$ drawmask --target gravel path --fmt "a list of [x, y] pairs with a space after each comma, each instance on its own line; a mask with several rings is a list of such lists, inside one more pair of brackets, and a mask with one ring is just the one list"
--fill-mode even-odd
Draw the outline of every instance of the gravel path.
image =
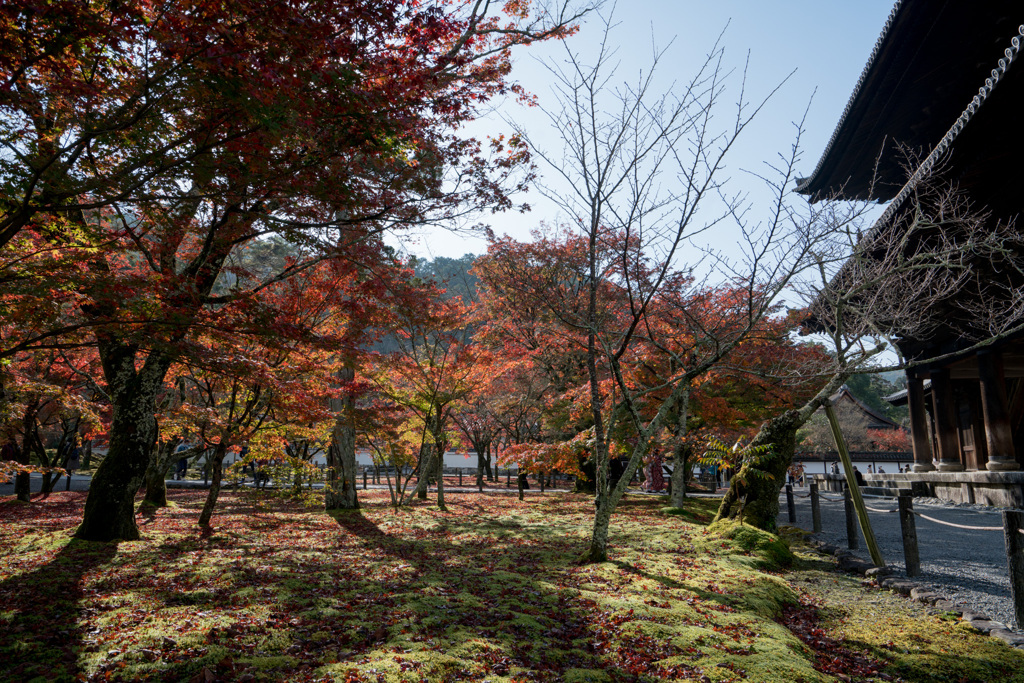
[[[998, 531], [962, 530], [934, 523], [915, 516], [922, 573], [913, 579], [931, 587], [959, 606], [982, 613], [1008, 626], [1022, 628], [1014, 620], [1002, 526], [1002, 519], [998, 509], [979, 505], [945, 504], [930, 498], [914, 498], [914, 510], [947, 522], [974, 526], [999, 527]], [[905, 571], [899, 514], [869, 511], [873, 530], [887, 565], [901, 572]], [[847, 548], [844, 502], [821, 498], [822, 532], [817, 537], [838, 547]], [[812, 528], [810, 502], [806, 488], [795, 491], [796, 526], [808, 530]], [[866, 506], [880, 510], [896, 510], [896, 499], [866, 498]], [[865, 559], [870, 558], [858, 528], [858, 549], [852, 552]], [[785, 495], [780, 497], [780, 523], [789, 523]], [[839, 498], [839, 493], [823, 493], [830, 499]]]

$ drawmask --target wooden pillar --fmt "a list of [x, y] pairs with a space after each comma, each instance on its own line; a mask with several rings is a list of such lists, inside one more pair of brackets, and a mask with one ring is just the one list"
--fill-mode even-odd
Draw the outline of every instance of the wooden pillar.
[[932, 449], [928, 433], [928, 425], [925, 404], [925, 397], [922, 378], [918, 376], [913, 376], [908, 373], [907, 381], [908, 393], [908, 403], [910, 415], [914, 462], [912, 468], [913, 472], [925, 472], [934, 470]]
[[938, 459], [936, 463], [936, 470], [951, 472], [964, 470], [960, 457], [960, 444], [957, 424], [956, 409], [949, 372], [947, 368], [941, 368], [930, 371], [932, 396], [937, 435], [938, 449]]
[[984, 349], [978, 351], [977, 355], [982, 407], [984, 416], [984, 427], [988, 458], [986, 468], [991, 471], [1004, 471], [1021, 469], [1016, 459], [1007, 398], [1004, 367], [1001, 352]]
[[984, 419], [983, 400], [980, 388], [980, 384], [976, 385], [968, 381], [970, 387], [969, 400], [971, 419], [971, 427], [974, 443], [974, 462], [973, 467], [968, 463], [968, 469], [982, 470], [986, 468], [989, 450], [986, 436], [987, 430]]

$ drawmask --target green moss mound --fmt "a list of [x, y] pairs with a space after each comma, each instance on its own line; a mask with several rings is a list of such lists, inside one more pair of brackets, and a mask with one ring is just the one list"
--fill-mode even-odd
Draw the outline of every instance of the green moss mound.
[[759, 568], [773, 570], [791, 567], [796, 559], [785, 540], [776, 535], [749, 525], [739, 523], [731, 519], [722, 519], [710, 526], [709, 530], [723, 538], [729, 540], [739, 549], [754, 555], [760, 559]]

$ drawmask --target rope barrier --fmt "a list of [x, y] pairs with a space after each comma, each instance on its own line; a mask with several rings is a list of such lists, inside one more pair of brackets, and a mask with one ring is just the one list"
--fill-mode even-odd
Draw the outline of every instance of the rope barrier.
[[[990, 531], [999, 531], [1003, 530], [1003, 526], [986, 526], [964, 525], [940, 520], [922, 513], [915, 510], [910, 510], [914, 515], [938, 524], [955, 528], [967, 530]], [[873, 512], [886, 514], [898, 512], [898, 509], [879, 509], [871, 507], [865, 505], [865, 509]], [[846, 500], [842, 497], [834, 498], [819, 493], [819, 498], [829, 501], [836, 502]], [[1002, 514], [997, 512], [992, 512], [977, 510], [969, 510], [972, 512], [987, 514]], [[869, 496], [875, 498], [883, 498], [883, 496]], [[1020, 533], [1024, 534], [1024, 529], [1018, 529]]]
[[[1001, 511], [994, 511], [974, 509], [952, 508], [951, 509], [977, 514], [1001, 515]], [[819, 498], [827, 501], [836, 502], [840, 502], [845, 499], [841, 497], [831, 497], [819, 492]], [[862, 498], [876, 498], [889, 500], [895, 502], [896, 497], [892, 496], [885, 496], [863, 495], [862, 493]], [[894, 512], [898, 510], [879, 510], [871, 508], [866, 508], [878, 512]], [[987, 530], [994, 527], [978, 527], [978, 528]]]
[[937, 519], [916, 511], [912, 511], [915, 515], [938, 524], [961, 529], [970, 530], [993, 531], [1003, 531], [1003, 526], [991, 527], [962, 525]]
[[825, 500], [836, 502], [842, 501], [845, 499], [841, 497], [832, 498], [834, 497], [832, 497], [826, 496], [822, 494], [819, 494], [819, 497]]

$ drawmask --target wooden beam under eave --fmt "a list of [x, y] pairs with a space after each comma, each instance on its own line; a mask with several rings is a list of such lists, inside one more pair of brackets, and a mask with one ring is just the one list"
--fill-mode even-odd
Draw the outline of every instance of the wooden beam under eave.
[[1018, 351], [1001, 348], [997, 346], [981, 350], [970, 357], [953, 362], [948, 365], [951, 379], [957, 380], [968, 379], [979, 379], [979, 358], [982, 352], [998, 354], [1001, 358], [1003, 377], [1015, 379], [1024, 378], [1024, 356]]

